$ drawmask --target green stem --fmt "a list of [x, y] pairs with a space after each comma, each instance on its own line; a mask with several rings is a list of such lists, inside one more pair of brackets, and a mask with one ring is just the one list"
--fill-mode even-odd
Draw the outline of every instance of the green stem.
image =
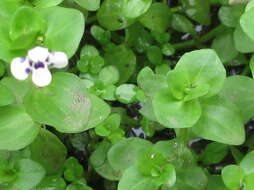
[[188, 128], [181, 128], [179, 129], [175, 129], [176, 134], [178, 141], [184, 143], [182, 144], [187, 144], [187, 143], [189, 139], [189, 132]]
[[225, 26], [221, 25], [220, 25], [216, 27], [210, 31], [206, 34], [199, 38], [190, 40], [188, 41], [177, 43], [173, 44], [173, 45], [176, 50], [180, 50], [188, 48], [195, 46], [199, 46], [202, 43], [204, 43], [212, 39], [219, 34], [225, 31]]
[[88, 17], [86, 21], [86, 24], [89, 24], [95, 22], [97, 19], [96, 15], [94, 16]]

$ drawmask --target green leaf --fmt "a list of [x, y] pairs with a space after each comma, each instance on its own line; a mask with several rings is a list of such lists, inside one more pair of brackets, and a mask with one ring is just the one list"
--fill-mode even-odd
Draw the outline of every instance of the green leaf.
[[189, 80], [192, 87], [195, 87], [203, 85], [209, 85], [210, 87], [209, 91], [206, 96], [211, 96], [217, 94], [221, 89], [223, 87], [224, 81], [226, 77], [226, 72], [224, 67], [216, 53], [216, 52], [210, 49], [203, 49], [201, 50], [197, 50], [186, 53], [181, 57], [176, 66], [175, 69], [176, 70], [180, 69], [180, 72], [186, 72], [186, 76], [187, 75]]
[[254, 91], [254, 80], [250, 78], [249, 77], [236, 75], [237, 76], [232, 76], [227, 78], [225, 81], [224, 88], [223, 86], [222, 90], [219, 95], [226, 99], [227, 99], [237, 106], [240, 112], [240, 116], [243, 118], [244, 122], [246, 122], [254, 116], [254, 107], [253, 103]]
[[181, 2], [186, 14], [192, 19], [197, 22], [198, 22], [203, 25], [209, 25], [211, 22], [210, 7], [210, 3], [209, 1], [197, 0], [182, 0], [179, 2]]
[[193, 126], [198, 120], [201, 114], [201, 108], [199, 102], [196, 100], [194, 100], [186, 102], [176, 100], [168, 91], [164, 89], [158, 92], [153, 99], [153, 107], [155, 115], [159, 123], [160, 123], [166, 127], [171, 128], [188, 128]]
[[123, 84], [119, 86], [118, 86], [115, 93], [116, 95], [117, 100], [122, 103], [127, 104], [132, 103], [136, 100], [137, 88], [135, 85], [131, 84]]
[[171, 38], [171, 34], [167, 32], [163, 32], [151, 31], [151, 35], [154, 39], [156, 41], [160, 44], [163, 44], [168, 43]]
[[167, 87], [166, 78], [165, 76], [157, 74], [154, 74], [153, 70], [148, 67], [144, 67], [139, 73], [137, 77], [137, 82], [140, 88], [144, 91], [147, 96], [151, 97], [155, 96], [153, 95], [159, 91], [159, 90]]
[[189, 79], [188, 74], [187, 70], [186, 72], [186, 67], [184, 67], [182, 68], [173, 70], [168, 72], [167, 76], [167, 80], [170, 92], [171, 92], [174, 97], [178, 100], [185, 101], [185, 102], [196, 99], [200, 97], [204, 96], [209, 92], [210, 88], [211, 87], [207, 84], [201, 84], [200, 86], [196, 86], [192, 84], [191, 83], [191, 79]]
[[133, 47], [135, 51], [141, 53], [145, 52], [148, 47], [151, 46], [152, 42], [152, 38], [150, 34], [140, 23], [136, 22], [136, 23], [127, 28], [126, 27], [125, 34], [125, 42], [129, 47]]
[[244, 4], [238, 4], [240, 5], [228, 6], [222, 6], [219, 10], [218, 15], [221, 22], [223, 24], [228, 27], [236, 27], [238, 25], [239, 21], [240, 18], [244, 11]]
[[125, 17], [123, 11], [123, 1], [121, 0], [105, 0], [102, 4], [100, 8], [97, 13], [97, 18], [100, 25], [110, 30], [117, 30], [124, 29], [135, 21], [135, 19]]
[[252, 26], [254, 25], [254, 19], [253, 21], [254, 13], [254, 8], [252, 8], [246, 12], [241, 16], [240, 20], [240, 24], [243, 30], [249, 37], [251, 39], [254, 41], [254, 31]]
[[30, 116], [26, 113], [23, 107], [17, 106], [7, 106], [3, 107], [0, 107], [0, 149], [3, 150], [18, 150], [23, 148], [30, 144], [36, 137], [38, 134], [40, 129], [38, 125], [34, 123]]
[[162, 61], [163, 56], [162, 53], [161, 49], [157, 46], [151, 46], [147, 48], [147, 50], [146, 54], [148, 59], [151, 63], [155, 65], [159, 65]]
[[101, 0], [74, 0], [78, 5], [90, 11], [95, 11], [100, 8], [100, 4]]
[[107, 66], [105, 67], [101, 70], [99, 74], [99, 78], [104, 84], [108, 84], [108, 85], [117, 83], [120, 77], [120, 76], [119, 72], [115, 66]]
[[84, 170], [83, 167], [75, 157], [70, 157], [65, 161], [64, 168], [64, 177], [67, 181], [71, 182], [75, 182], [82, 178], [84, 174]]
[[251, 174], [246, 176], [244, 180], [244, 189], [247, 190], [252, 190], [254, 187], [254, 180], [253, 182], [254, 177], [254, 173]]
[[84, 131], [88, 129], [88, 122], [90, 115], [91, 109], [94, 109], [95, 105], [94, 106], [89, 96], [86, 92], [86, 90], [81, 80], [73, 74], [60, 72], [53, 75], [53, 79], [50, 85], [46, 87], [42, 88], [33, 87], [29, 93], [25, 96], [24, 103], [27, 111], [35, 121], [55, 127], [58, 131], [67, 133], [71, 133]]
[[235, 47], [239, 52], [244, 53], [249, 53], [254, 52], [254, 41], [248, 37], [246, 33], [244, 33], [244, 32], [239, 24], [236, 27], [235, 31], [234, 32], [234, 41]]
[[212, 47], [216, 52], [223, 63], [227, 63], [231, 61], [238, 56], [238, 52], [235, 47], [234, 42], [233, 36], [231, 32], [227, 32], [227, 33], [218, 36], [213, 40]]
[[245, 8], [245, 12], [246, 12], [254, 7], [254, 2], [252, 0], [248, 2], [246, 7]]
[[201, 158], [202, 162], [208, 165], [210, 164], [214, 164], [218, 163], [223, 160], [228, 153], [229, 147], [227, 145], [215, 142], [211, 142], [213, 143], [208, 144], [205, 148], [204, 152], [202, 153]]
[[63, 0], [30, 0], [33, 5], [39, 8], [43, 8], [56, 6], [56, 5], [60, 4]]
[[121, 3], [123, 3], [123, 15], [128, 18], [136, 18], [144, 14], [148, 10], [152, 3], [152, 0], [125, 0]]
[[114, 113], [110, 115], [105, 121], [100, 124], [101, 125], [96, 126], [95, 130], [96, 134], [100, 135], [101, 136], [108, 136], [114, 131], [118, 129], [120, 125], [121, 117], [119, 114], [115, 113]]
[[160, 153], [170, 161], [175, 167], [178, 172], [179, 169], [186, 168], [191, 168], [196, 165], [196, 158], [195, 158], [193, 153], [187, 146], [187, 145], [176, 139], [172, 139], [174, 140], [160, 141], [159, 141], [154, 145], [153, 149]]
[[1, 17], [8, 19], [13, 16], [13, 14], [16, 10], [18, 8], [23, 5], [23, 2], [19, 0], [4, 0], [0, 2]]
[[111, 111], [111, 107], [101, 99], [96, 96], [92, 94], [91, 93], [90, 97], [92, 104], [91, 113], [89, 117], [89, 120], [87, 124], [87, 130], [95, 127], [105, 120], [107, 118]]
[[82, 38], [85, 26], [84, 27], [85, 22], [83, 14], [77, 10], [67, 8], [57, 7], [51, 7], [49, 8], [41, 9], [40, 12], [44, 18], [47, 22], [47, 26], [48, 26], [47, 30], [45, 34], [45, 38], [44, 45], [52, 51], [61, 51], [65, 52], [68, 56], [69, 58], [73, 56], [75, 53], [77, 49]]
[[110, 42], [111, 38], [111, 32], [103, 29], [102, 27], [95, 25], [93, 25], [90, 30], [91, 34], [98, 42], [104, 46], [108, 44]]
[[121, 176], [122, 172], [119, 170], [115, 170], [110, 164], [107, 158], [107, 153], [111, 146], [111, 144], [107, 142], [104, 142], [100, 143], [96, 150], [93, 152], [89, 159], [90, 162], [95, 171], [103, 177], [109, 180], [119, 180]]
[[153, 105], [152, 104], [152, 100], [151, 98], [147, 98], [144, 102], [143, 106], [142, 107], [139, 111], [142, 115], [152, 121], [157, 122], [158, 122], [156, 117], [154, 113]]
[[108, 153], [108, 158], [109, 162], [115, 170], [119, 170], [122, 172], [123, 172], [128, 168], [135, 163], [140, 153], [140, 151], [148, 150], [151, 148], [152, 144], [148, 141], [142, 139], [136, 138], [130, 138], [120, 141], [111, 147]]
[[3, 77], [7, 69], [7, 65], [2, 61], [0, 61], [0, 77]]
[[244, 176], [244, 172], [242, 168], [236, 165], [227, 165], [227, 166], [223, 168], [222, 173], [222, 177], [223, 181], [228, 189], [240, 189], [241, 185], [243, 181]]
[[207, 190], [227, 190], [227, 189], [224, 184], [222, 180], [220, 175], [211, 175], [209, 176], [208, 177], [208, 185]]
[[6, 86], [1, 83], [0, 84], [0, 106], [3, 106], [12, 104], [16, 101], [15, 97], [12, 93], [11, 90], [9, 90]]
[[139, 174], [138, 170], [136, 166], [132, 166], [126, 170], [121, 179], [119, 182], [117, 190], [155, 190], [159, 188], [159, 184], [158, 186], [150, 177], [144, 176], [140, 173]]
[[92, 188], [86, 185], [76, 184], [71, 184], [67, 186], [66, 190], [94, 190]]
[[188, 189], [189, 190], [202, 190], [206, 189], [208, 182], [207, 176], [206, 175], [202, 168], [201, 168], [197, 166], [193, 166], [195, 167], [187, 168], [181, 168], [177, 173], [177, 181], [176, 185], [175, 185], [177, 189], [182, 190]]
[[45, 169], [48, 175], [49, 174], [55, 174], [61, 170], [67, 155], [67, 150], [63, 143], [52, 133], [45, 129], [41, 129], [39, 134], [35, 140], [31, 143], [29, 147], [31, 152], [31, 159], [41, 164]]
[[46, 28], [46, 22], [36, 10], [32, 8], [23, 6], [16, 10], [15, 14], [13, 15], [10, 27], [9, 37], [10, 35], [11, 40], [15, 40], [28, 34], [39, 33], [37, 34], [45, 32]]
[[15, 170], [11, 167], [9, 165], [7, 160], [6, 162], [2, 162], [0, 168], [0, 184], [6, 183], [10, 183], [10, 182], [14, 181], [17, 176], [17, 174]]
[[15, 168], [17, 171], [17, 177], [15, 180], [11, 185], [12, 189], [27, 190], [32, 188], [39, 184], [40, 182], [43, 178], [45, 174], [45, 171], [43, 167], [37, 163], [29, 159], [21, 159], [16, 163]]
[[89, 56], [87, 57], [99, 56], [99, 52], [95, 46], [86, 44], [86, 45], [82, 47], [80, 55], [81, 59], [83, 57]]
[[66, 188], [66, 184], [63, 178], [62, 177], [51, 175], [53, 176], [47, 176], [42, 180], [38, 186], [36, 186], [36, 190], [46, 190], [50, 188], [53, 190], [65, 190]]
[[174, 45], [172, 45], [169, 43], [165, 43], [164, 45], [163, 43], [162, 49], [162, 53], [166, 56], [171, 56], [175, 54], [175, 50], [173, 46]]
[[131, 49], [124, 45], [120, 45], [113, 48], [106, 52], [105, 57], [105, 61], [106, 65], [112, 65], [116, 67], [121, 74], [119, 79], [118, 84], [121, 84], [125, 82], [130, 78], [134, 71], [136, 66], [136, 57], [135, 55]]
[[0, 54], [0, 58], [6, 62], [10, 62], [14, 57], [22, 56], [26, 55], [24, 51], [13, 51], [9, 49], [10, 45], [11, 45], [11, 41], [9, 37], [10, 21], [12, 19], [13, 13], [24, 3], [20, 1], [7, 0], [3, 0], [5, 1], [0, 1], [0, 8], [1, 12], [0, 17], [0, 50], [1, 48]]
[[[171, 14], [169, 7], [166, 4], [162, 3], [153, 3], [146, 13], [139, 18], [140, 23], [142, 24], [149, 29], [152, 30], [160, 32], [164, 32], [170, 26]], [[147, 0], [145, 1], [149, 2]], [[146, 0], [142, 0], [144, 1]]]
[[23, 100], [23, 98], [30, 89], [31, 84], [30, 84], [28, 80], [22, 81], [16, 79], [12, 77], [5, 77], [1, 80], [1, 84], [8, 88], [15, 97], [17, 105], [18, 104], [22, 104]]
[[173, 29], [179, 32], [185, 33], [189, 33], [193, 35], [197, 34], [196, 33], [195, 28], [194, 30], [194, 26], [190, 20], [184, 16], [179, 14], [173, 14], [172, 16], [172, 20], [171, 25]]
[[246, 156], [245, 154], [245, 156], [240, 163], [240, 167], [244, 170], [245, 175], [248, 175], [254, 173], [254, 168], [252, 162], [253, 164], [254, 156], [254, 151], [249, 152]]
[[231, 103], [227, 102], [227, 99], [222, 99], [216, 96], [215, 97], [201, 101], [202, 109], [202, 114], [198, 122], [193, 126], [192, 131], [198, 136], [210, 140], [216, 141], [221, 143], [233, 145], [239, 145], [243, 143], [245, 139], [244, 123], [243, 123], [242, 119], [239, 115], [237, 107]]

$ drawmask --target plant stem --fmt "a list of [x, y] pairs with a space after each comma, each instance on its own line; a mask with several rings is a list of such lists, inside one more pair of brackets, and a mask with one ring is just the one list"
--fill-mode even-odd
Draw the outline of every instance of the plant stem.
[[88, 17], [86, 21], [86, 24], [89, 24], [95, 22], [97, 19], [96, 15], [94, 16]]
[[194, 39], [183, 42], [173, 44], [173, 45], [175, 49], [175, 50], [179, 50], [189, 48], [194, 46], [198, 46], [200, 44], [208, 41], [212, 39], [217, 35], [225, 31], [225, 26], [221, 25], [219, 25], [213, 29], [206, 34], [202, 36], [198, 39], [199, 38], [195, 39]]
[[189, 138], [189, 133], [188, 128], [179, 128], [181, 129], [177, 129], [175, 130], [177, 138], [179, 141], [179, 142], [183, 142], [181, 143], [186, 144], [188, 142]]

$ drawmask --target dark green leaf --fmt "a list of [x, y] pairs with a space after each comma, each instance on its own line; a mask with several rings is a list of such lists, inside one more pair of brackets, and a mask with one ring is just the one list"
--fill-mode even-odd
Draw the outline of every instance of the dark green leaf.
[[48, 175], [49, 174], [55, 174], [61, 170], [67, 155], [67, 150], [64, 145], [54, 134], [50, 132], [45, 129], [41, 129], [39, 134], [35, 140], [31, 143], [29, 147], [31, 152], [31, 159], [41, 164], [45, 169]]

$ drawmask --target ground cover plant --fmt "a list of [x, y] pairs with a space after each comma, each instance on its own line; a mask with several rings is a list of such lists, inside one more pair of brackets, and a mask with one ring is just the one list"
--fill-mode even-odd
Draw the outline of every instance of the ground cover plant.
[[254, 190], [254, 79], [254, 1], [238, 0], [0, 0], [0, 190]]

